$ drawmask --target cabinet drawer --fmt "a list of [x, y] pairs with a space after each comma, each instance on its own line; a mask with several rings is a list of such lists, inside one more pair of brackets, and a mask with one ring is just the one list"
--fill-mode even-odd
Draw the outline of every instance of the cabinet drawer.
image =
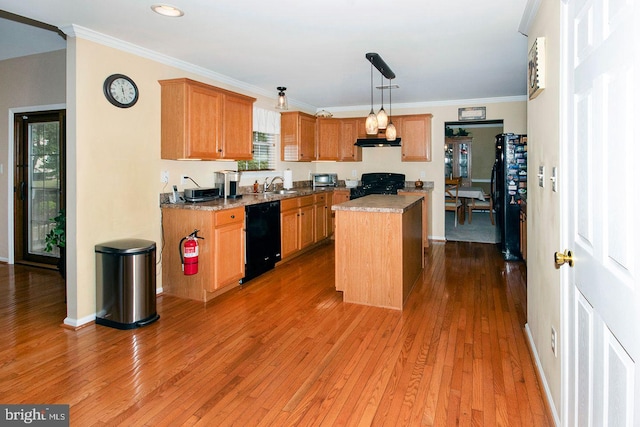
[[241, 222], [244, 220], [244, 207], [237, 207], [239, 208], [227, 209], [215, 212], [214, 216], [215, 220], [215, 225], [216, 227], [232, 223]]
[[303, 196], [298, 198], [299, 200], [299, 206], [302, 207], [312, 205], [314, 204], [314, 196], [312, 195], [308, 195], [310, 196]]
[[327, 195], [325, 194], [315, 194], [314, 197], [314, 203], [317, 204], [325, 204], [327, 199]]
[[293, 198], [289, 198], [281, 200], [281, 212], [284, 211], [292, 209], [297, 209], [299, 206], [299, 202], [300, 198], [299, 197], [295, 197]]

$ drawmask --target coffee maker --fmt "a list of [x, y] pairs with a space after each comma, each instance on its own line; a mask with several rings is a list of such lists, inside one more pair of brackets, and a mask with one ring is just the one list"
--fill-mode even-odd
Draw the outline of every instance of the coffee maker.
[[218, 188], [220, 196], [226, 198], [241, 198], [242, 196], [239, 192], [239, 188], [241, 172], [230, 170], [224, 170], [220, 171], [214, 172], [214, 188]]

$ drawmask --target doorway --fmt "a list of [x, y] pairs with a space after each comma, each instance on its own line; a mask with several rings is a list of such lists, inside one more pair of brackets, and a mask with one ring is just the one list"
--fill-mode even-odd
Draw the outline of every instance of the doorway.
[[[495, 159], [495, 136], [504, 132], [503, 120], [490, 120], [486, 121], [467, 121], [445, 122], [444, 168], [446, 179], [455, 178], [460, 178], [460, 201], [463, 206], [456, 225], [456, 218], [455, 211], [445, 211], [445, 237], [447, 241], [462, 241], [486, 243], [498, 243], [500, 238], [494, 219], [493, 224], [488, 209], [483, 209], [481, 205], [489, 200], [473, 199], [462, 196], [465, 191], [469, 193], [464, 196], [475, 195], [474, 191], [490, 196], [492, 170]], [[472, 216], [470, 218], [468, 207], [473, 200], [477, 200]]]
[[14, 250], [16, 263], [44, 266], [56, 265], [60, 256], [59, 249], [55, 246], [51, 252], [46, 251], [45, 237], [53, 226], [52, 218], [56, 217], [65, 206], [65, 110], [56, 110], [52, 111], [20, 113], [14, 116], [15, 153], [14, 190]]

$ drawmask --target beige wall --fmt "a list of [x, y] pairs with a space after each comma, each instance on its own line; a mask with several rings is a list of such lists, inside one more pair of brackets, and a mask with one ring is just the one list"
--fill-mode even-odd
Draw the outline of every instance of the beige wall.
[[[528, 36], [528, 46], [531, 47], [535, 38], [542, 36], [546, 38], [546, 87], [540, 95], [528, 103], [528, 163], [529, 167], [528, 196], [528, 215], [527, 306], [527, 326], [552, 399], [552, 404], [557, 415], [560, 411], [561, 385], [561, 355], [564, 350], [560, 344], [562, 340], [560, 302], [561, 304], [560, 271], [553, 266], [553, 253], [560, 249], [560, 194], [552, 191], [549, 179], [551, 168], [560, 166], [560, 152], [559, 141], [561, 129], [559, 120], [560, 92], [560, 0], [546, 2], [540, 2], [540, 7]], [[553, 355], [550, 344], [552, 326], [558, 333], [558, 357]], [[546, 167], [546, 180], [544, 188], [538, 186], [536, 175], [540, 164]]]
[[0, 113], [0, 162], [2, 169], [0, 176], [0, 198], [3, 202], [0, 206], [0, 261], [8, 261], [12, 238], [10, 241], [13, 212], [12, 202], [13, 196], [13, 142], [10, 138], [10, 134], [13, 124], [13, 112], [20, 112], [37, 110], [55, 105], [59, 107], [65, 104], [65, 49], [52, 52], [0, 61]]
[[[179, 180], [182, 174], [192, 177], [202, 186], [213, 184], [213, 171], [224, 169], [236, 169], [236, 162], [174, 161], [160, 159], [160, 87], [157, 80], [186, 77], [258, 98], [256, 106], [274, 110], [275, 98], [269, 99], [184, 70], [81, 38], [68, 37], [67, 58], [68, 139], [67, 144], [68, 170], [67, 224], [68, 232], [68, 315], [64, 322], [74, 327], [92, 320], [95, 312], [95, 245], [122, 238], [138, 238], [155, 241], [158, 248], [157, 259], [160, 260], [161, 237], [161, 211], [159, 207], [159, 193], [167, 192], [174, 183], [182, 190]], [[126, 74], [135, 81], [140, 91], [139, 102], [130, 109], [116, 108], [106, 101], [102, 92], [103, 80], [112, 73]], [[294, 180], [308, 179], [310, 169], [315, 170], [313, 163], [278, 162], [278, 171], [288, 168], [294, 170]], [[160, 183], [160, 173], [165, 170], [169, 172], [170, 178], [168, 185]], [[161, 264], [157, 263], [157, 288], [161, 290]], [[253, 182], [254, 177], [246, 176], [241, 184], [248, 185]]]

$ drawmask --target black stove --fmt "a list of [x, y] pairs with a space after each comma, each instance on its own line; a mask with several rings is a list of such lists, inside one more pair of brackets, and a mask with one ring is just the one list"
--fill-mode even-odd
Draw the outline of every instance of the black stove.
[[350, 199], [354, 199], [372, 194], [397, 194], [398, 190], [404, 188], [405, 184], [405, 174], [389, 173], [364, 173], [361, 178], [361, 186], [350, 189]]

